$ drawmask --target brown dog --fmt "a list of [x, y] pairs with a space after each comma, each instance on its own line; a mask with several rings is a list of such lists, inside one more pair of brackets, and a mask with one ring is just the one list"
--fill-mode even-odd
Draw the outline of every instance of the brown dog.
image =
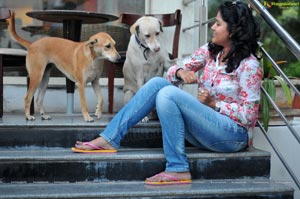
[[82, 110], [82, 113], [85, 121], [92, 122], [93, 118], [89, 114], [87, 108], [85, 94], [85, 84], [91, 82], [93, 88], [98, 98], [98, 102], [95, 113], [98, 119], [102, 114], [103, 99], [99, 83], [99, 79], [102, 73], [103, 68], [99, 61], [102, 59], [107, 59], [114, 62], [121, 58], [115, 47], [115, 42], [108, 33], [101, 32], [90, 37], [88, 41], [84, 42], [74, 42], [66, 39], [51, 37], [46, 37], [31, 43], [18, 36], [15, 30], [15, 26], [14, 13], [12, 12], [10, 18], [6, 20], [9, 23], [8, 28], [12, 38], [29, 50], [26, 59], [26, 66], [30, 80], [29, 86], [25, 100], [25, 115], [27, 120], [35, 120], [34, 116], [30, 115], [30, 105], [35, 92], [39, 85], [39, 93], [37, 97], [37, 107], [42, 119], [51, 119], [50, 115], [46, 115], [42, 103], [48, 84], [50, 73], [51, 71], [47, 69], [47, 64], [52, 63], [67, 77], [78, 84], [78, 88]]

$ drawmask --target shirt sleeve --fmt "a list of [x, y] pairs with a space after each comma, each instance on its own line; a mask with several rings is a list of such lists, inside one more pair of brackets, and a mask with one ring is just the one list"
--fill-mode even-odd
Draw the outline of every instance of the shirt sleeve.
[[238, 123], [239, 123], [248, 128], [255, 126], [257, 120], [259, 108], [260, 98], [260, 91], [262, 76], [262, 70], [257, 60], [253, 58], [253, 59], [241, 62], [238, 73], [240, 89], [238, 98], [239, 102], [234, 103], [230, 103], [222, 102], [221, 105], [221, 113], [229, 116]]
[[206, 62], [206, 59], [209, 55], [208, 46], [206, 43], [205, 45], [201, 47], [197, 50], [190, 56], [186, 58], [181, 61], [179, 61], [174, 65], [169, 68], [167, 72], [167, 79], [171, 82], [178, 82], [179, 80], [176, 76], [176, 71], [181, 68], [185, 70], [192, 71], [196, 72], [205, 66]]

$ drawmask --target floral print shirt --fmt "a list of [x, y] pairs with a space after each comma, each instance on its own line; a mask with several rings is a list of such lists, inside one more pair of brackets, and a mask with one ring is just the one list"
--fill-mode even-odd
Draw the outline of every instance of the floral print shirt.
[[218, 60], [219, 54], [216, 60], [214, 60], [210, 57], [208, 49], [208, 44], [206, 44], [197, 50], [189, 57], [183, 60], [182, 62], [170, 67], [167, 73], [167, 77], [169, 81], [175, 83], [179, 81], [175, 75], [176, 71], [180, 68], [187, 70], [191, 70], [195, 72], [201, 69], [204, 69], [198, 80], [199, 87], [205, 87], [215, 98], [221, 102], [221, 106], [220, 113], [228, 116], [240, 125], [248, 129], [255, 126], [258, 117], [258, 113], [260, 98], [260, 89], [262, 77], [262, 70], [257, 59], [252, 55], [241, 61], [239, 67], [230, 73], [225, 72], [226, 65], [219, 65]]

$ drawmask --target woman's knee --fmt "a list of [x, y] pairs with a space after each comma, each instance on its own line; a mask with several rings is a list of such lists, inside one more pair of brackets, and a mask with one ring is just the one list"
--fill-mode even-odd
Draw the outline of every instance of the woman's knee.
[[168, 83], [169, 83], [168, 80], [164, 79], [166, 78], [160, 77], [155, 77], [151, 78], [148, 82], [149, 83], [155, 83], [153, 82], [158, 83], [165, 83], [163, 84]]
[[159, 92], [157, 97], [160, 98], [164, 98], [169, 96], [172, 95], [172, 91], [174, 86], [172, 85], [168, 85], [170, 86], [167, 86], [161, 89]]
[[178, 94], [178, 90], [177, 90], [178, 88], [173, 85], [168, 85], [170, 86], [166, 86], [159, 91], [156, 98], [156, 103], [159, 104], [162, 102], [169, 101], [171, 99], [173, 99], [173, 96]]

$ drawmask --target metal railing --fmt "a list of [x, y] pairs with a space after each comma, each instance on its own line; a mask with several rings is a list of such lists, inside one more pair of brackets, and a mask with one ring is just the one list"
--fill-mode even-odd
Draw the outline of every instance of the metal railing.
[[197, 0], [183, 0], [182, 2], [184, 6], [188, 6], [187, 5], [194, 2], [195, 1]]
[[209, 19], [208, 20], [201, 23], [202, 24], [199, 23], [189, 27], [185, 28], [182, 29], [183, 33], [184, 32], [188, 30], [198, 27], [203, 26], [207, 24], [215, 21], [216, 19], [214, 16], [213, 18]]
[[279, 37], [286, 45], [295, 56], [300, 60], [300, 47], [298, 43], [293, 39], [285, 29], [281, 26], [280, 25], [266, 9], [258, 0], [247, 0], [250, 5], [268, 24], [275, 32]]
[[[249, 4], [267, 23], [276, 34], [284, 43], [287, 48], [300, 60], [300, 47], [298, 43], [293, 39], [285, 29], [281, 26], [258, 0], [247, 0]], [[292, 170], [288, 165], [280, 151], [273, 143], [269, 136], [265, 130], [262, 126], [260, 122], [257, 123], [272, 148], [277, 155], [288, 172], [296, 185], [300, 190], [300, 184], [299, 180]], [[294, 136], [300, 145], [300, 138], [296, 130], [292, 127], [287, 119], [279, 108], [267, 92], [263, 87], [261, 87], [262, 93], [266, 96], [268, 100], [282, 119], [285, 123], [290, 131]], [[283, 72], [273, 59], [264, 48], [260, 46], [261, 51], [267, 58], [271, 63], [273, 67], [276, 71], [279, 74], [295, 93], [295, 95], [300, 96], [300, 92], [297, 89], [289, 79]]]
[[[189, 27], [183, 28], [182, 31], [184, 32], [191, 29], [198, 27], [200, 27], [199, 30], [199, 46], [201, 46], [207, 42], [207, 29], [208, 29], [206, 25], [207, 24], [215, 20], [215, 18], [210, 19], [208, 20], [207, 10], [208, 0], [199, 0], [197, 7], [198, 5], [199, 7], [199, 19], [198, 23]], [[186, 6], [191, 3], [193, 3], [197, 0], [182, 0], [182, 4], [185, 6]]]

